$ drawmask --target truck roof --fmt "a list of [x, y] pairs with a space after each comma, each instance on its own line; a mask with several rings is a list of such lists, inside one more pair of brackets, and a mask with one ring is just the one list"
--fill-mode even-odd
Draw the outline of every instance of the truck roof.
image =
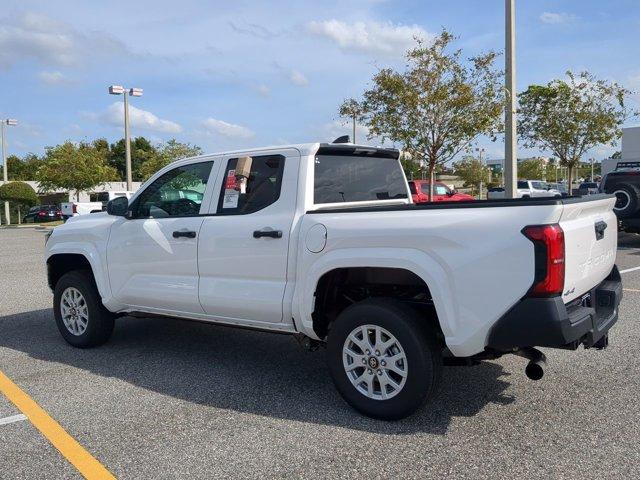
[[399, 149], [359, 144], [347, 143], [310, 143], [283, 145], [278, 145], [255, 148], [208, 153], [197, 156], [185, 158], [177, 160], [172, 163], [191, 161], [198, 158], [206, 158], [212, 156], [244, 155], [261, 154], [284, 149], [295, 149], [299, 151], [301, 156], [311, 155], [316, 153], [337, 155], [355, 153], [362, 153], [373, 156], [380, 156], [388, 158], [398, 158], [400, 153]]

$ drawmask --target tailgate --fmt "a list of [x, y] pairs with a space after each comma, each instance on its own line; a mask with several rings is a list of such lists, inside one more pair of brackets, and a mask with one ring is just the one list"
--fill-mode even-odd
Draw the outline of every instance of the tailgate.
[[70, 203], [61, 203], [61, 211], [63, 215], [68, 216], [73, 216], [73, 203], [68, 202]]
[[601, 282], [609, 275], [615, 263], [617, 244], [617, 219], [613, 211], [614, 197], [607, 195], [595, 195], [576, 199], [568, 199], [563, 202], [563, 209], [559, 223], [564, 232], [565, 240], [565, 280], [563, 296], [564, 304], [582, 295]]

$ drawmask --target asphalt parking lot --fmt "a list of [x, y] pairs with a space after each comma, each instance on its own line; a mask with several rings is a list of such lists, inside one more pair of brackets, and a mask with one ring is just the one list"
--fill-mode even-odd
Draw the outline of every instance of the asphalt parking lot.
[[[604, 351], [580, 350], [576, 352], [545, 350], [549, 362], [544, 379], [534, 383], [524, 376], [525, 359], [508, 357], [473, 367], [446, 367], [442, 388], [436, 400], [405, 421], [393, 423], [380, 422], [360, 416], [344, 404], [333, 387], [321, 352], [306, 352], [289, 336], [253, 332], [176, 320], [120, 319], [109, 344], [93, 350], [77, 350], [64, 343], [54, 324], [43, 261], [43, 231], [35, 229], [0, 229], [0, 369], [68, 432], [77, 442], [118, 478], [390, 478], [510, 478], [520, 476], [531, 478], [637, 478], [640, 471], [640, 357], [640, 270], [623, 273], [624, 295], [619, 323], [612, 332], [610, 348]], [[28, 420], [12, 418], [22, 413], [0, 393], [0, 478], [81, 478], [77, 471]], [[640, 236], [622, 236], [617, 261], [621, 271], [640, 266]]]

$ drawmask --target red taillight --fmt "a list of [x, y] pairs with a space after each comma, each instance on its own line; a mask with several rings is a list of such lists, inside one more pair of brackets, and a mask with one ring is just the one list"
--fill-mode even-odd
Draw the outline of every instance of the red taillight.
[[535, 278], [534, 283], [530, 291], [530, 296], [552, 296], [559, 295], [563, 292], [565, 275], [565, 250], [564, 233], [561, 227], [557, 224], [549, 225], [527, 226], [521, 232], [535, 244]]
[[38, 216], [46, 216], [46, 212], [42, 211], [41, 210], [38, 214]]
[[72, 212], [73, 214], [77, 213], [77, 207], [75, 203], [73, 203], [72, 206]]

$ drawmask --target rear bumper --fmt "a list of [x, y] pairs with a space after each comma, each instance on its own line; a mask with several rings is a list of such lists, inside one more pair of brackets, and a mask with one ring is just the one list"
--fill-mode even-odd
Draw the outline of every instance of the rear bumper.
[[543, 347], [575, 349], [582, 343], [586, 348], [606, 346], [609, 330], [618, 320], [618, 306], [622, 298], [622, 281], [618, 270], [616, 265], [607, 278], [576, 302], [565, 305], [561, 297], [541, 298], [524, 298], [496, 322], [488, 337], [487, 347], [504, 352], [524, 347]]

